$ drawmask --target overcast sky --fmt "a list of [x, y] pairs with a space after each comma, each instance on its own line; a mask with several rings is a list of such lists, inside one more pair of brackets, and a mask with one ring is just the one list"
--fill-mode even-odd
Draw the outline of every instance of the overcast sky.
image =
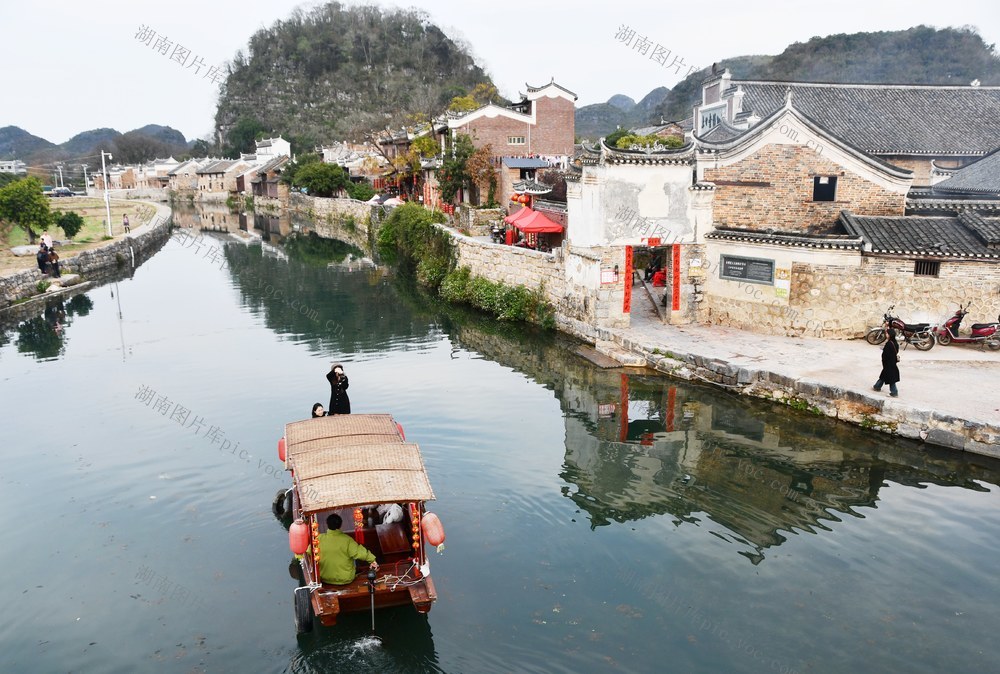
[[[722, 58], [750, 54], [777, 54], [788, 45], [819, 35], [909, 28], [922, 23], [936, 27], [974, 25], [988, 44], [1000, 43], [1000, 13], [995, 0], [905, 1], [841, 0], [835, 4], [804, 1], [760, 2], [717, 0], [705, 2], [546, 0], [511, 0], [501, 3], [462, 0], [422, 0], [419, 4], [450, 36], [464, 40], [507, 98], [515, 98], [526, 82], [537, 86], [552, 79], [578, 94], [577, 106], [604, 101], [619, 92], [638, 100], [657, 86], [672, 86], [693, 66], [705, 66]], [[205, 76], [210, 66], [222, 66], [259, 29], [287, 16], [296, 5], [308, 8], [322, 3], [299, 3], [274, 0], [175, 0], [163, 3], [110, 0], [87, 3], [62, 1], [0, 3], [0, 33], [3, 39], [4, 65], [0, 70], [0, 127], [15, 125], [58, 144], [85, 130], [109, 126], [123, 132], [151, 123], [179, 129], [187, 139], [211, 136], [218, 86]], [[684, 66], [666, 67], [616, 41], [615, 34], [623, 23], [665, 49], [683, 60]], [[200, 73], [171, 60], [135, 38], [143, 26], [190, 50], [188, 63], [201, 59]], [[412, 4], [376, 2], [388, 7]]]

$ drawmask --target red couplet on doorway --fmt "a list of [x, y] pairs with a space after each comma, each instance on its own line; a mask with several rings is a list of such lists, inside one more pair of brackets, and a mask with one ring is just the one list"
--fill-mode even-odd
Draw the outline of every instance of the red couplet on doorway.
[[676, 311], [680, 310], [680, 280], [681, 276], [680, 272], [681, 262], [681, 248], [680, 244], [673, 244], [672, 249], [672, 310]]
[[632, 246], [625, 246], [625, 277], [623, 307], [623, 313], [629, 314], [631, 305], [633, 272], [633, 250]]

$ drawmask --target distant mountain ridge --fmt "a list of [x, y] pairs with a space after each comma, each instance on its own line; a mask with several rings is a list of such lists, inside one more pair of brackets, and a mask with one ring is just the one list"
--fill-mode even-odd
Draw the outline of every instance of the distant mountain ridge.
[[[993, 44], [988, 45], [973, 27], [937, 29], [921, 25], [906, 30], [832, 35], [792, 44], [778, 55], [749, 55], [723, 59], [717, 62], [717, 69], [729, 68], [735, 79], [841, 83], [903, 84], [969, 84], [976, 79], [983, 85], [1000, 85], [1000, 59]], [[619, 94], [604, 103], [577, 108], [577, 136], [592, 139], [610, 134], [619, 125], [630, 128], [689, 118], [701, 94], [701, 82], [711, 70], [706, 68], [690, 75], [670, 89], [659, 87], [630, 110], [611, 105], [611, 101], [629, 97]], [[642, 105], [650, 96], [662, 90], [663, 94], [654, 104]]]
[[109, 128], [94, 129], [78, 133], [68, 140], [58, 145], [16, 126], [0, 127], [0, 159], [19, 159], [29, 167], [29, 174], [38, 176], [49, 183], [58, 163], [63, 165], [63, 177], [66, 184], [83, 185], [83, 164], [87, 164], [91, 173], [100, 167], [100, 155], [101, 150], [111, 152], [116, 163], [140, 163], [152, 158], [172, 155], [183, 156], [189, 152], [189, 145], [181, 132], [168, 126], [151, 124], [125, 133]]

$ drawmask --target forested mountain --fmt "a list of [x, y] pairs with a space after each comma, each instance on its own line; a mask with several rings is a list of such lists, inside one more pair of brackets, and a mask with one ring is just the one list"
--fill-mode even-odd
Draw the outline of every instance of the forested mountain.
[[50, 148], [55, 147], [53, 143], [43, 138], [33, 135], [17, 126], [7, 126], [0, 129], [0, 159], [17, 158], [22, 160], [35, 153]]
[[216, 116], [217, 141], [230, 153], [248, 149], [254, 132], [281, 134], [293, 141], [293, 151], [311, 148], [314, 144], [346, 138], [359, 139], [362, 132], [388, 127], [397, 128], [414, 115], [433, 115], [442, 112], [454, 96], [466, 93], [479, 83], [493, 83], [465, 48], [451, 39], [418, 10], [390, 10], [372, 6], [349, 7], [332, 1], [307, 12], [297, 8], [290, 17], [252, 35], [246, 53], [237, 52], [221, 91]]
[[[813, 38], [806, 42], [792, 44], [779, 55], [738, 56], [717, 61], [718, 68], [729, 68], [736, 79], [847, 83], [938, 84], [966, 85], [978, 79], [982, 85], [1000, 85], [1000, 59], [994, 45], [985, 43], [973, 27], [935, 29], [927, 26], [918, 26], [907, 30], [833, 35]], [[669, 90], [661, 87], [653, 92], [664, 91], [662, 99], [644, 111], [642, 101], [627, 116], [627, 126], [633, 127], [657, 123], [661, 120], [681, 120], [691, 116], [693, 105], [699, 101], [702, 80], [711, 70], [707, 66], [703, 71], [693, 73]], [[577, 134], [586, 137], [579, 126], [582, 112], [584, 124], [591, 136], [606, 135], [615, 129], [616, 123], [610, 115], [603, 124], [594, 124], [594, 115], [588, 108], [608, 105], [581, 107], [577, 112], [578, 125]]]

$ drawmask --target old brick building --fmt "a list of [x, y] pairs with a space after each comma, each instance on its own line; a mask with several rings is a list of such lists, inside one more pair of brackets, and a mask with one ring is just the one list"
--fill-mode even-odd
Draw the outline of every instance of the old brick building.
[[564, 158], [573, 155], [574, 146], [576, 94], [553, 82], [540, 87], [528, 86], [520, 101], [507, 107], [489, 104], [464, 114], [450, 114], [447, 123], [453, 136], [464, 134], [469, 136], [477, 148], [490, 144], [497, 156], [520, 156], [531, 155]]
[[718, 126], [742, 132], [761, 123], [782, 107], [788, 91], [792, 94], [795, 108], [812, 121], [851, 146], [914, 173], [913, 186], [926, 187], [945, 177], [947, 172], [966, 166], [1000, 146], [1000, 126], [997, 122], [997, 112], [1000, 108], [1000, 86], [965, 86], [807, 83], [741, 80], [733, 79], [729, 69], [713, 72], [703, 83], [702, 101], [694, 109], [694, 134], [702, 139]]

